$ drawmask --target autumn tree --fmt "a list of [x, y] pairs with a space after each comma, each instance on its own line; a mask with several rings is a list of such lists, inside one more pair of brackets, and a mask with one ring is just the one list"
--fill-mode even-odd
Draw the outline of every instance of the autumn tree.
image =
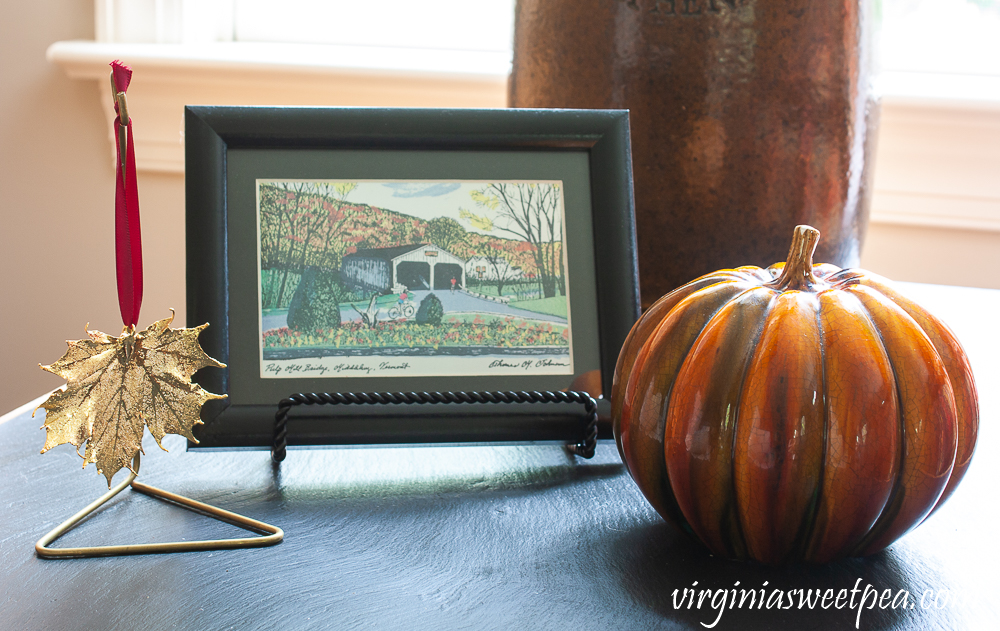
[[466, 230], [457, 220], [446, 217], [439, 217], [430, 220], [425, 234], [428, 240], [435, 245], [451, 252], [454, 254], [453, 247], [458, 244], [465, 242], [467, 234]]
[[[343, 209], [349, 194], [357, 188], [358, 183], [352, 182], [338, 182], [334, 183], [322, 182], [317, 184], [317, 192], [327, 198], [324, 207], [327, 213], [326, 221], [327, 225], [321, 253], [322, 259], [327, 259], [330, 255], [330, 248], [339, 236], [347, 216]], [[330, 261], [331, 267], [339, 269], [341, 257], [337, 256], [336, 260]]]
[[562, 218], [560, 214], [560, 186], [552, 183], [494, 183], [471, 192], [472, 199], [479, 206], [495, 212], [495, 218], [492, 222], [496, 229], [518, 237], [531, 245], [534, 261], [544, 297], [554, 297], [558, 289], [565, 296], [564, 271], [562, 259]]
[[[278, 229], [280, 235], [271, 265], [281, 268], [281, 279], [269, 304], [280, 305], [285, 292], [289, 274], [293, 269], [300, 270], [304, 265], [304, 260], [308, 252], [310, 242], [321, 225], [322, 219], [316, 211], [315, 198], [311, 201], [308, 194], [314, 187], [314, 183], [299, 181], [270, 183], [275, 190], [275, 208], [279, 225]], [[298, 266], [293, 261], [299, 261]]]
[[517, 269], [513, 266], [508, 258], [497, 252], [493, 252], [482, 256], [489, 264], [492, 271], [491, 276], [495, 277], [498, 296], [503, 296], [503, 287], [516, 276]]
[[309, 264], [314, 263], [333, 268], [339, 267], [339, 256], [335, 256], [331, 249], [342, 229], [346, 216], [342, 209], [347, 196], [357, 187], [357, 183], [341, 182], [336, 183], [324, 182], [289, 181], [268, 183], [261, 187], [261, 245], [262, 267], [280, 271], [281, 281], [271, 283], [271, 295], [263, 297], [265, 305], [281, 306], [288, 287], [290, 273], [300, 273]]

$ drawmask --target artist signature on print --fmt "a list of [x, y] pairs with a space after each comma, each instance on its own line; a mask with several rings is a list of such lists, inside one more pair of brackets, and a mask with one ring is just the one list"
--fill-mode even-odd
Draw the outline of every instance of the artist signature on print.
[[557, 367], [569, 367], [569, 362], [558, 362], [550, 359], [534, 360], [527, 360], [520, 362], [513, 362], [500, 359], [491, 362], [487, 367], [491, 369], [496, 369], [500, 368], [507, 369], [512, 368], [528, 370], [534, 368]]

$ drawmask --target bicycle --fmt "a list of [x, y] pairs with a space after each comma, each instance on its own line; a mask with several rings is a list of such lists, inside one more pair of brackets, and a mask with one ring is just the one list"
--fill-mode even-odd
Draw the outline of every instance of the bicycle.
[[388, 316], [393, 319], [397, 319], [401, 317], [408, 319], [414, 317], [416, 310], [414, 306], [408, 301], [401, 306], [398, 303], [388, 310]]

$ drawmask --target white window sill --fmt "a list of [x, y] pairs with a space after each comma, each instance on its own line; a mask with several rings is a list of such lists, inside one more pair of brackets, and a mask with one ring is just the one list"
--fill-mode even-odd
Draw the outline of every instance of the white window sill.
[[312, 77], [348, 74], [379, 74], [425, 78], [464, 78], [482, 80], [506, 77], [510, 71], [510, 59], [506, 54], [477, 51], [459, 51], [432, 49], [410, 49], [378, 47], [234, 42], [203, 44], [114, 43], [77, 40], [56, 42], [47, 50], [47, 59], [63, 67], [73, 78], [92, 78], [96, 70], [104, 71], [109, 59], [120, 58], [129, 65], [158, 73], [168, 71], [201, 75], [228, 72], [244, 73], [287, 74]]
[[49, 61], [61, 67], [72, 78], [96, 81], [108, 123], [109, 151], [113, 154], [113, 111], [108, 80], [110, 60], [120, 59], [137, 73], [128, 94], [130, 112], [135, 120], [137, 170], [183, 173], [184, 163], [182, 139], [184, 104], [237, 105], [315, 105], [443, 107], [504, 107], [510, 62], [505, 55], [479, 52], [346, 46], [227, 43], [193, 45], [108, 43], [89, 41], [63, 41], [52, 44], [46, 53]]
[[1000, 232], [1000, 77], [992, 77], [886, 72], [879, 77], [876, 88], [883, 95], [880, 128], [876, 154], [874, 191], [870, 220], [879, 223], [993, 231]]
[[[64, 41], [50, 46], [47, 59], [63, 68], [71, 78], [96, 80], [108, 120], [109, 160], [113, 160], [112, 106], [108, 84], [108, 61], [120, 58], [138, 73], [129, 91], [130, 111], [136, 119], [137, 169], [147, 171], [184, 173], [182, 121], [184, 104], [391, 106], [426, 107], [504, 107], [510, 62], [504, 54], [415, 49], [239, 43], [191, 45], [105, 43], [89, 41]], [[877, 86], [883, 96], [871, 220], [878, 223], [1000, 231], [1000, 79], [885, 73]]]

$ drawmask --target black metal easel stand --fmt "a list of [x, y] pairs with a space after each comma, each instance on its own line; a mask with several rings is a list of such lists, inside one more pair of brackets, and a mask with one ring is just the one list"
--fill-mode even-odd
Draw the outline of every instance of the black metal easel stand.
[[585, 458], [592, 458], [595, 452], [598, 432], [597, 425], [597, 403], [588, 393], [576, 391], [497, 391], [493, 392], [449, 392], [323, 393], [299, 393], [282, 400], [275, 415], [274, 439], [271, 452], [274, 463], [282, 462], [286, 456], [288, 412], [292, 407], [300, 405], [366, 405], [405, 404], [437, 404], [460, 403], [464, 404], [487, 403], [578, 403], [584, 405], [586, 418], [581, 440], [568, 448], [576, 455]]

